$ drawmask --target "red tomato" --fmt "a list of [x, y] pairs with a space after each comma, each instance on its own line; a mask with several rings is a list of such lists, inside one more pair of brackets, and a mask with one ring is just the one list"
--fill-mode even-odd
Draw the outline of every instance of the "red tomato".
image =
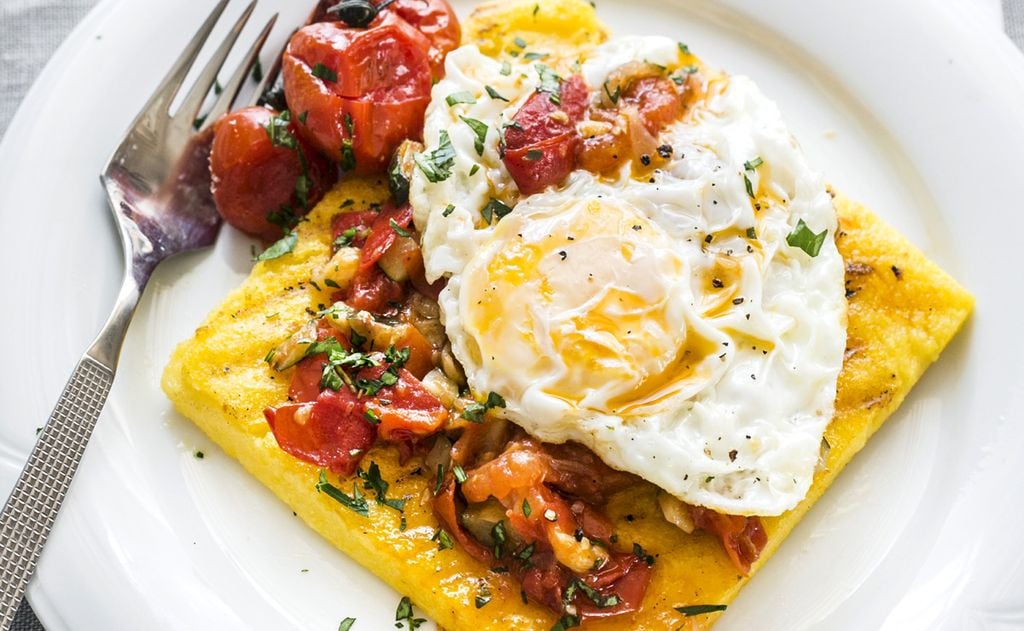
[[759, 517], [749, 517], [723, 514], [702, 507], [692, 506], [690, 510], [696, 527], [719, 536], [728, 555], [735, 567], [745, 575], [749, 574], [752, 563], [758, 559], [767, 542], [767, 536]]
[[459, 543], [460, 547], [473, 557], [490, 566], [494, 565], [494, 557], [490, 549], [478, 541], [464, 529], [459, 519], [460, 509], [456, 482], [449, 471], [445, 478], [441, 490], [432, 500], [432, 507], [440, 523], [451, 536]]
[[267, 408], [264, 413], [279, 445], [283, 450], [302, 460], [319, 466], [328, 468], [342, 476], [352, 475], [366, 451], [370, 448], [376, 439], [377, 429], [364, 418], [364, 402], [345, 387], [338, 391], [325, 390], [319, 394], [315, 402], [288, 404], [275, 408]]
[[397, 208], [387, 202], [373, 221], [370, 234], [367, 238], [362, 250], [360, 261], [360, 269], [366, 269], [375, 264], [391, 246], [399, 236], [391, 223], [402, 229], [408, 229], [412, 223], [413, 212], [411, 206], [407, 204]]
[[361, 212], [355, 212], [341, 213], [335, 216], [332, 220], [331, 226], [332, 232], [332, 241], [336, 239], [348, 230], [354, 228], [355, 233], [350, 244], [355, 247], [362, 247], [365, 242], [374, 219], [377, 217], [378, 213], [371, 211], [363, 211]]
[[326, 356], [322, 354], [305, 358], [296, 364], [296, 369], [289, 388], [289, 400], [298, 403], [303, 403], [315, 401], [321, 392], [320, 384], [323, 372], [323, 368], [326, 363]]
[[402, 285], [390, 279], [378, 266], [374, 265], [367, 268], [358, 270], [347, 288], [332, 295], [333, 300], [341, 300], [354, 309], [367, 311], [371, 313], [380, 314], [397, 310], [393, 303], [399, 303], [404, 297], [405, 293]]
[[[213, 194], [218, 209], [225, 221], [246, 233], [268, 240], [279, 238], [282, 234], [281, 228], [267, 220], [268, 213], [279, 212], [285, 205], [298, 215], [303, 214], [316, 203], [333, 181], [334, 169], [300, 140], [296, 149], [273, 144], [267, 128], [276, 113], [263, 107], [250, 107], [225, 115], [216, 123], [210, 158]], [[305, 207], [296, 194], [296, 185], [303, 171], [299, 156], [300, 150], [305, 158], [309, 183]], [[296, 124], [293, 120], [286, 128], [287, 134], [295, 138]]]
[[[428, 46], [427, 51], [435, 81], [444, 75], [443, 62], [446, 54], [460, 45], [461, 39], [461, 30], [456, 14], [446, 0], [394, 0], [383, 9], [381, 13], [392, 13], [396, 14], [425, 36]], [[337, 4], [337, 0], [321, 0], [311, 22], [338, 21], [338, 14], [328, 13], [328, 9]], [[376, 5], [382, 4], [382, 0], [373, 0]]]
[[[397, 370], [398, 380], [396, 384], [381, 389], [375, 397], [366, 403], [367, 410], [371, 410], [381, 420], [378, 428], [381, 439], [398, 441], [424, 437], [437, 432], [448, 418], [448, 410], [436, 397], [426, 390], [420, 381], [405, 369], [401, 368]], [[379, 379], [386, 369], [383, 365], [360, 371], [359, 378], [368, 379]]]
[[428, 53], [434, 80], [444, 77], [444, 59], [447, 53], [459, 46], [461, 41], [461, 29], [454, 11], [446, 0], [396, 0], [386, 9], [394, 12], [426, 36], [430, 43]]
[[305, 124], [299, 125], [299, 132], [315, 146], [346, 169], [361, 174], [383, 173], [395, 149], [405, 138], [421, 138], [424, 111], [429, 101], [431, 83], [430, 64], [425, 51], [430, 47], [426, 37], [393, 13], [385, 13], [367, 29], [348, 28], [341, 23], [316, 23], [299, 30], [291, 39], [282, 60], [282, 72], [286, 98], [291, 111], [305, 116]]
[[550, 94], [538, 91], [527, 100], [513, 118], [515, 125], [506, 128], [504, 162], [507, 169], [522, 193], [529, 195], [561, 182], [576, 166], [575, 156], [579, 140], [575, 127], [582, 118], [588, 102], [588, 92], [584, 79], [578, 75], [572, 75], [562, 83], [558, 104], [552, 101]]
[[667, 125], [679, 119], [684, 113], [681, 94], [671, 80], [649, 77], [634, 81], [623, 94], [620, 103], [636, 105], [644, 125], [649, 133], [656, 135]]

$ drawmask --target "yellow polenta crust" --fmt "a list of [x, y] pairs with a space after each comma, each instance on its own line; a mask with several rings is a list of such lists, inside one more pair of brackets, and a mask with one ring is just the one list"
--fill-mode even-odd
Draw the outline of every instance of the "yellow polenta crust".
[[[493, 573], [458, 548], [441, 551], [431, 539], [438, 525], [429, 508], [429, 475], [416, 473], [420, 463], [415, 459], [400, 467], [393, 448], [375, 448], [365, 460], [379, 463], [383, 477], [391, 483], [390, 496], [406, 496], [407, 530], [400, 532], [397, 512], [373, 503], [366, 519], [314, 490], [319, 470], [286, 454], [277, 445], [261, 411], [285, 400], [291, 374], [273, 372], [263, 360], [267, 352], [310, 316], [308, 312], [330, 302], [329, 292], [316, 290], [307, 280], [330, 255], [330, 220], [346, 199], [354, 199], [356, 209], [385, 197], [388, 189], [378, 180], [348, 180], [327, 195], [299, 228], [299, 241], [294, 253], [256, 265], [250, 277], [175, 351], [163, 374], [163, 389], [179, 411], [194, 422], [326, 539], [397, 589], [446, 629], [549, 629], [556, 619], [549, 611], [521, 601], [517, 583], [506, 575]], [[769, 542], [754, 570], [766, 561], [847, 463], [892, 412], [969, 316], [974, 299], [958, 284], [867, 209], [840, 196], [834, 199], [842, 227], [836, 241], [846, 262], [849, 303], [848, 350], [838, 386], [836, 415], [825, 434], [832, 448], [826, 466], [817, 475], [806, 499], [795, 510], [765, 521]], [[685, 604], [730, 603], [747, 579], [737, 575], [717, 539], [704, 534], [686, 535], [663, 520], [655, 501], [656, 488], [644, 483], [613, 498], [608, 508], [624, 547], [636, 541], [657, 557], [653, 579], [642, 609], [633, 617], [588, 625], [593, 629], [700, 629], [709, 627], [720, 614], [684, 618], [672, 609]], [[464, 23], [465, 39], [485, 46], [491, 52], [504, 49], [513, 30], [530, 31], [533, 19], [545, 20], [531, 31], [539, 37], [558, 37], [580, 46], [603, 40], [606, 32], [583, 0], [545, 0], [534, 17], [534, 0], [515, 0], [486, 6]], [[484, 581], [494, 595], [489, 605], [477, 610], [472, 601]], [[352, 482], [340, 481], [339, 486], [350, 492]]]

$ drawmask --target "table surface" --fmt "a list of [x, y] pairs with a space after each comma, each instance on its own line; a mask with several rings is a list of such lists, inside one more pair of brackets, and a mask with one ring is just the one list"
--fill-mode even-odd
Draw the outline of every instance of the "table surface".
[[[0, 138], [4, 134], [23, 97], [42, 70], [46, 62], [68, 34], [99, 0], [4, 0], [0, 5], [0, 61], [5, 71], [0, 78]], [[968, 5], [980, 13], [997, 28], [1003, 28], [1011, 38], [1024, 50], [1024, 0], [951, 0]], [[12, 631], [42, 631], [43, 627], [36, 619], [27, 602], [23, 602], [12, 626]]]

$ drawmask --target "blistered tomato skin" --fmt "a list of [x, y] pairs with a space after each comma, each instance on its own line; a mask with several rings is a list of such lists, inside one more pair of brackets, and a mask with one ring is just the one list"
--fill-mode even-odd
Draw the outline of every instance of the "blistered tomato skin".
[[363, 175], [383, 172], [394, 151], [404, 139], [420, 137], [431, 86], [431, 72], [427, 52], [430, 43], [423, 34], [392, 13], [384, 13], [366, 29], [350, 28], [339, 22], [316, 23], [303, 28], [292, 37], [282, 61], [282, 73], [286, 98], [291, 112], [304, 117], [305, 123], [299, 126], [299, 133], [331, 160], [339, 163], [344, 170]]
[[[296, 214], [302, 214], [314, 205], [333, 181], [334, 168], [301, 142], [297, 149], [274, 145], [266, 129], [275, 113], [263, 107], [250, 107], [226, 115], [216, 123], [210, 158], [213, 194], [218, 210], [227, 223], [248, 234], [268, 240], [280, 239], [282, 232], [280, 227], [268, 221], [267, 215], [287, 206]], [[305, 209], [296, 195], [296, 184], [304, 171], [297, 151], [303, 151], [310, 183]], [[293, 120], [288, 129], [294, 135], [296, 124]]]
[[434, 80], [442, 78], [444, 74], [444, 56], [459, 46], [461, 39], [461, 29], [454, 11], [446, 0], [397, 0], [387, 7], [427, 37], [430, 43], [428, 54]]

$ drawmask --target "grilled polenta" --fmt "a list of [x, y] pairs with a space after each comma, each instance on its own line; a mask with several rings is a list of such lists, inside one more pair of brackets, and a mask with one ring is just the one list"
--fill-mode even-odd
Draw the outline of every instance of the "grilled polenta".
[[[330, 301], [332, 289], [312, 283], [332, 256], [331, 220], [341, 207], [359, 208], [387, 199], [389, 189], [378, 180], [349, 179], [334, 187], [298, 227], [298, 243], [289, 255], [257, 263], [252, 273], [173, 354], [163, 376], [163, 389], [178, 409], [285, 502], [316, 531], [403, 594], [446, 629], [549, 629], [559, 618], [554, 612], [521, 598], [519, 583], [507, 574], [496, 573], [458, 547], [440, 549], [435, 537], [439, 527], [429, 502], [433, 481], [417, 456], [401, 465], [396, 448], [375, 446], [364, 459], [378, 465], [392, 497], [406, 497], [403, 529], [398, 512], [371, 502], [368, 516], [361, 516], [316, 490], [320, 469], [281, 450], [262, 412], [287, 399], [290, 372], [275, 372], [264, 360], [270, 350]], [[962, 326], [974, 303], [969, 294], [906, 240], [864, 207], [837, 194], [833, 200], [841, 226], [834, 239], [845, 264], [848, 305], [847, 350], [839, 378], [835, 415], [824, 436], [830, 448], [804, 501], [779, 517], [762, 518], [768, 541], [750, 574], [759, 569], [850, 460], [902, 402], [908, 392]], [[636, 542], [657, 561], [640, 611], [623, 618], [589, 621], [591, 629], [699, 629], [711, 626], [720, 613], [684, 617], [675, 607], [729, 603], [750, 577], [740, 575], [713, 534], [686, 534], [663, 518], [655, 485], [642, 482], [613, 496], [605, 509], [622, 541]], [[478, 9], [464, 24], [464, 42], [477, 44], [485, 54], [505, 50], [515, 35], [526, 31], [549, 46], [584, 47], [601, 43], [607, 35], [588, 2], [572, 0], [543, 1], [538, 20], [532, 1], [492, 3]], [[484, 583], [492, 597], [485, 608], [472, 605]], [[352, 483], [342, 480], [337, 486], [350, 489]]]

